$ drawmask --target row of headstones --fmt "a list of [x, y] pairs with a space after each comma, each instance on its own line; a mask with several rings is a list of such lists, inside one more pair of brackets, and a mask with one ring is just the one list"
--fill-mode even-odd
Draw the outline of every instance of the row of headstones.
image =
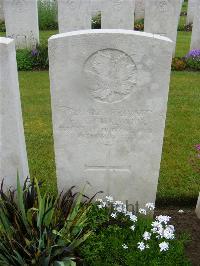
[[[135, 4], [137, 17], [139, 13], [138, 0], [128, 0], [124, 1], [118, 0], [62, 0], [58, 0], [58, 13], [59, 29], [60, 33], [80, 29], [91, 29], [91, 24], [92, 14], [98, 11], [101, 11], [101, 28], [129, 29], [133, 29], [134, 15]], [[37, 12], [37, 0], [4, 0], [4, 10], [7, 36], [15, 39], [17, 48], [34, 48], [39, 41], [38, 15]], [[176, 45], [177, 30], [182, 3], [182, 0], [149, 0], [145, 2], [145, 10], [144, 31], [169, 37]], [[200, 24], [199, 26], [200, 17], [198, 11], [195, 19], [194, 28], [192, 37], [191, 48], [200, 48]], [[130, 12], [131, 9], [134, 12]]]
[[[173, 42], [169, 39], [158, 35], [124, 30], [107, 29], [99, 31], [88, 30], [84, 31], [69, 32], [51, 37], [49, 41], [49, 55], [54, 142], [58, 185], [59, 191], [75, 185], [78, 189], [88, 182], [92, 185], [88, 194], [92, 195], [98, 191], [103, 190], [107, 195], [112, 194], [115, 199], [128, 200], [129, 204], [138, 202], [141, 207], [147, 202], [155, 202], [161, 157], [168, 97]], [[4, 177], [7, 185], [16, 185], [17, 170], [22, 180], [29, 175], [23, 127], [14, 41], [7, 38], [0, 38], [0, 133], [0, 176]]]
[[[186, 25], [193, 24], [192, 33], [191, 43], [190, 46], [190, 50], [196, 49], [200, 49], [200, 0], [188, 0], [188, 5], [187, 16]], [[148, 2], [152, 2], [150, 1], [140, 0], [136, 0], [136, 4], [135, 11], [136, 9], [135, 15], [137, 20], [142, 19], [144, 19], [146, 15], [146, 9], [145, 4]], [[163, 22], [164, 21], [167, 19], [163, 18]], [[182, 4], [184, 1], [185, 0], [182, 0]], [[165, 0], [161, 2], [166, 2]]]

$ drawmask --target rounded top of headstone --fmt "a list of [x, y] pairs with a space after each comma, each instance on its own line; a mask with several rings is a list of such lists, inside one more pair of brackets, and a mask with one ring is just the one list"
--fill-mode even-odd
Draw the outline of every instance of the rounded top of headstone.
[[14, 39], [4, 37], [0, 37], [0, 43], [3, 44], [9, 44], [15, 41], [14, 40]]

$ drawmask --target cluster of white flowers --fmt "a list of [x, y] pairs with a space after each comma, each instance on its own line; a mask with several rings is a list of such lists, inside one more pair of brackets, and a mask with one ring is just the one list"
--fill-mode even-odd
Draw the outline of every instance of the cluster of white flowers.
[[175, 229], [173, 225], [169, 225], [168, 223], [172, 217], [166, 216], [161, 215], [156, 217], [156, 222], [155, 220], [152, 224], [152, 228], [151, 230], [155, 235], [156, 233], [156, 238], [160, 239], [164, 238], [169, 240], [170, 239], [174, 239], [175, 237], [174, 233]]
[[[156, 238], [161, 240], [162, 239], [163, 241], [159, 243], [160, 252], [167, 251], [169, 248], [169, 243], [164, 240], [171, 240], [175, 238], [174, 232], [175, 230], [174, 226], [169, 224], [171, 217], [169, 216], [163, 215], [159, 215], [158, 217], [157, 215], [155, 221], [152, 222], [151, 227], [152, 225], [151, 232], [145, 231], [142, 236], [143, 237], [143, 241], [137, 243], [138, 249], [141, 251], [150, 248], [150, 247], [147, 241], [151, 240], [152, 235], [156, 235]], [[104, 201], [101, 199], [97, 199], [98, 205], [97, 205], [99, 209], [101, 209], [107, 207], [112, 207], [112, 210], [111, 217], [115, 219], [117, 218], [118, 214], [122, 214], [127, 217], [128, 215], [129, 219], [134, 223], [130, 227], [131, 231], [135, 231], [136, 226], [135, 223], [136, 223], [138, 219], [136, 215], [131, 212], [127, 210], [126, 205], [121, 201], [114, 201], [112, 196], [106, 196]], [[153, 203], [147, 203], [145, 206], [146, 209], [139, 208], [139, 213], [146, 216], [147, 212], [147, 211], [151, 211], [155, 209], [155, 207]], [[122, 244], [122, 248], [124, 249], [128, 249], [128, 246], [126, 244]]]
[[148, 244], [146, 244], [143, 242], [138, 242], [138, 249], [140, 249], [142, 251], [146, 249], [150, 248]]

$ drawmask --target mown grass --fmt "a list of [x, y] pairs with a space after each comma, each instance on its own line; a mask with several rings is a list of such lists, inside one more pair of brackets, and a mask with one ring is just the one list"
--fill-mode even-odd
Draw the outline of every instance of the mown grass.
[[186, 55], [189, 51], [190, 49], [191, 33], [192, 32], [187, 32], [179, 31], [177, 36], [176, 51], [176, 57], [182, 57]]
[[50, 96], [49, 87], [48, 72], [44, 72], [19, 72], [19, 77], [21, 92], [24, 123], [25, 132], [27, 149], [29, 161], [30, 173], [31, 177], [36, 177], [45, 181], [45, 188], [50, 189], [56, 189], [56, 180], [54, 156], [53, 145], [52, 128], [51, 117]]
[[[163, 152], [158, 192], [158, 199], [164, 201], [169, 199], [177, 201], [183, 200], [188, 201], [196, 198], [200, 188], [200, 180], [197, 174], [194, 173], [190, 165], [189, 161], [192, 154], [194, 145], [199, 143], [200, 121], [200, 77], [199, 73], [189, 72], [173, 72], [171, 76], [171, 80], [169, 102]], [[31, 177], [35, 176], [44, 180], [47, 188], [50, 189], [56, 187], [56, 180], [54, 156], [51, 117], [50, 98], [48, 72], [19, 72], [25, 132]]]
[[200, 189], [200, 178], [193, 170], [190, 163], [191, 156], [194, 156], [194, 146], [200, 142], [200, 107], [199, 103], [200, 99], [200, 76], [198, 72], [174, 72], [171, 76], [170, 92], [169, 97], [167, 118], [163, 151], [159, 184], [158, 191], [158, 199], [167, 200], [178, 200], [184, 203], [196, 198]]

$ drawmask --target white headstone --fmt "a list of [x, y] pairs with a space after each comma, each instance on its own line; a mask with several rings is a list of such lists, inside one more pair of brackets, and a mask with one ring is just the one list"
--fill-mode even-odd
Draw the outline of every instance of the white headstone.
[[76, 30], [91, 29], [92, 21], [92, 17], [96, 11], [101, 12], [101, 28], [103, 29], [107, 28], [108, 29], [133, 29], [134, 25], [134, 16], [135, 0], [75, 0], [58, 0], [58, 10], [59, 32], [62, 33]]
[[0, 0], [0, 21], [4, 21], [4, 17], [3, 4], [3, 0]]
[[62, 33], [75, 30], [87, 29], [91, 29], [91, 12], [90, 1], [92, 0], [57, 0], [58, 2], [58, 16], [59, 32]]
[[144, 31], [147, 32], [158, 34], [170, 38], [174, 43], [174, 52], [175, 54], [175, 49], [177, 34], [178, 23], [179, 21], [182, 2], [181, 0], [148, 0], [146, 1], [145, 2], [145, 14], [144, 27]]
[[37, 0], [4, 0], [4, 10], [6, 29], [6, 33], [7, 37], [13, 38], [15, 39], [16, 47], [21, 49], [26, 48], [35, 48], [36, 45], [39, 41], [39, 36], [38, 17], [37, 4]]
[[188, 4], [187, 17], [187, 23], [186, 21], [187, 25], [188, 25], [192, 23], [193, 23], [194, 15], [195, 11], [195, 7], [198, 1], [199, 3], [199, 0], [188, 0]]
[[199, 192], [199, 196], [196, 208], [196, 213], [198, 218], [200, 219], [200, 194]]
[[135, 20], [137, 20], [144, 19], [145, 13], [145, 0], [136, 0], [135, 5]]
[[128, 29], [133, 30], [134, 28], [134, 18], [135, 0], [104, 0], [102, 1], [101, 18], [101, 28], [104, 29]]
[[192, 34], [191, 41], [190, 50], [196, 49], [200, 49], [200, 1], [199, 3], [196, 7], [194, 19], [193, 24]]
[[86, 30], [71, 32], [54, 36], [49, 39], [49, 51], [51, 90], [53, 122], [55, 153], [56, 158], [58, 186], [59, 190], [75, 185], [80, 188], [88, 181], [92, 186], [91, 194], [102, 189], [107, 195], [112, 194], [116, 199], [129, 200], [130, 204], [139, 201], [140, 205], [155, 201], [161, 156], [166, 114], [172, 50], [172, 42], [167, 38], [150, 34], [125, 30]]
[[18, 173], [22, 182], [29, 175], [27, 158], [22, 117], [20, 98], [18, 79], [17, 72], [16, 56], [14, 40], [7, 38], [0, 38], [0, 183], [4, 177], [6, 186], [16, 186], [17, 174]]

